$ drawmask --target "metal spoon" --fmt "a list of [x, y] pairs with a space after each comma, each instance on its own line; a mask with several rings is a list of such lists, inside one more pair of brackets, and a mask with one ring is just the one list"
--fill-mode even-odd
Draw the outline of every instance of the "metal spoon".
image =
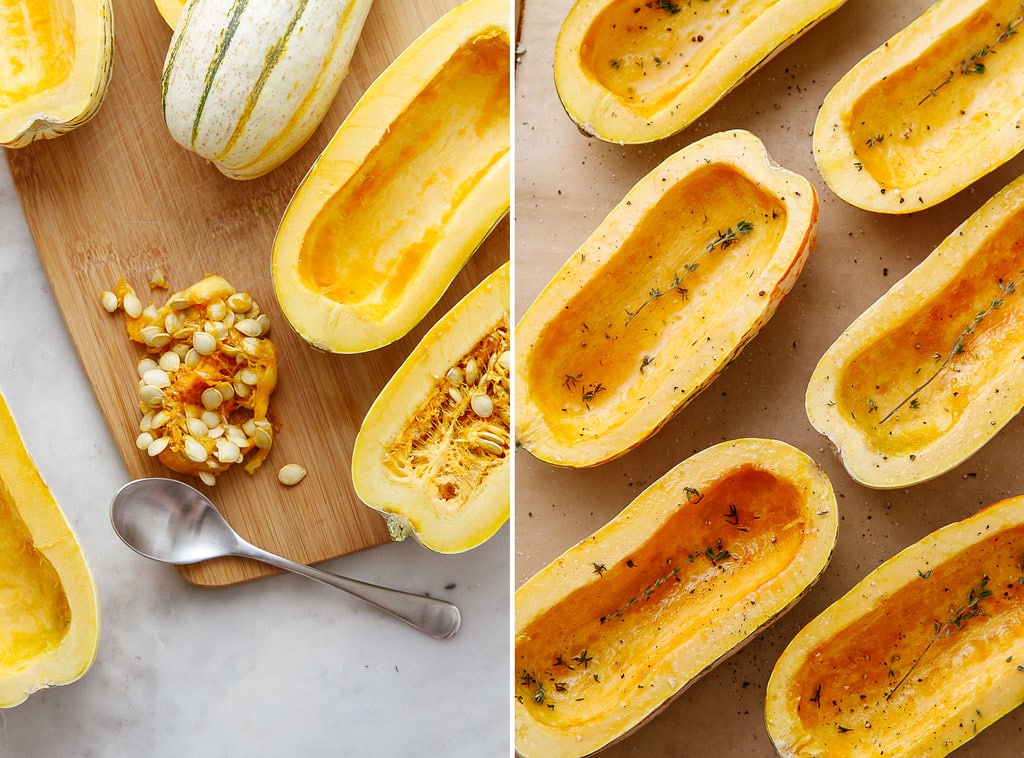
[[208, 498], [188, 484], [170, 478], [143, 478], [128, 483], [117, 492], [111, 504], [111, 520], [114, 530], [125, 544], [143, 556], [166, 563], [182, 565], [225, 556], [238, 556], [252, 559], [311, 578], [352, 594], [438, 639], [444, 639], [453, 636], [461, 625], [460, 609], [446, 601], [374, 585], [337, 575], [287, 559], [259, 548], [246, 541], [231, 528]]

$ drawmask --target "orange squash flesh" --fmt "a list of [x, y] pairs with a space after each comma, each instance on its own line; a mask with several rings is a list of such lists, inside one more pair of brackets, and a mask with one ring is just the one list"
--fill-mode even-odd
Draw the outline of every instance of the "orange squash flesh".
[[516, 593], [515, 652], [516, 748], [524, 756], [587, 755], [641, 726], [688, 686], [794, 603], [827, 565], [836, 536], [837, 514], [831, 484], [809, 458], [783, 443], [767, 440], [739, 440], [714, 446], [680, 464], [645, 491], [608, 525], [573, 547], [524, 584]]
[[781, 755], [857, 756], [862, 755], [946, 755], [1024, 700], [1024, 539], [1024, 496], [997, 504], [929, 536], [890, 559], [804, 628], [780, 657], [767, 690], [767, 719], [769, 731]]

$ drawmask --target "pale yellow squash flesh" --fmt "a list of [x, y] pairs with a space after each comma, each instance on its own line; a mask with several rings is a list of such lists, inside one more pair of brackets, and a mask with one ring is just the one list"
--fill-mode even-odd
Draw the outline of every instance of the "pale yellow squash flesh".
[[938, 530], [888, 560], [807, 625], [790, 643], [776, 664], [767, 688], [766, 715], [768, 730], [781, 756], [947, 756], [1024, 700], [1024, 565], [1024, 496], [993, 505], [964, 520]]
[[863, 209], [887, 213], [909, 213], [930, 207], [950, 197], [1024, 149], [1024, 92], [1019, 83], [1019, 72], [1024, 65], [1024, 7], [1016, 0], [941, 0], [861, 61], [836, 84], [823, 102], [816, 122], [813, 141], [815, 159], [824, 180], [844, 200]]
[[838, 517], [835, 496], [828, 478], [807, 455], [780, 441], [746, 438], [716, 445], [682, 462], [643, 492], [606, 526], [574, 546], [525, 583], [515, 594], [515, 739], [517, 752], [526, 758], [581, 756], [595, 752], [640, 727], [695, 681], [795, 603], [827, 566], [836, 540]]
[[275, 286], [283, 312], [295, 330], [317, 348], [338, 353], [362, 352], [384, 346], [409, 332], [436, 303], [458, 271], [508, 209], [510, 196], [510, 51], [507, 4], [501, 0], [472, 0], [448, 13], [421, 36], [371, 86], [350, 113], [292, 198], [274, 242], [273, 267]]
[[912, 485], [939, 476], [967, 459], [1008, 423], [1024, 404], [1024, 367], [1020, 358], [1024, 343], [1018, 326], [1024, 318], [1024, 262], [1019, 254], [1024, 241], [1024, 178], [1011, 183], [956, 229], [920, 264], [853, 322], [823, 355], [809, 381], [805, 404], [812, 425], [832, 440], [852, 477], [861, 483], [876, 488], [894, 488]]
[[13, 148], [22, 147], [37, 139], [53, 138], [69, 132], [91, 119], [100, 108], [110, 81], [113, 57], [113, 11], [108, 0], [0, 0], [0, 145]]
[[99, 627], [98, 597], [92, 574], [77, 538], [32, 461], [5, 400], [0, 395], [0, 600], [0, 708], [19, 705], [32, 693], [45, 687], [67, 684], [80, 678], [93, 663], [97, 648]]
[[685, 128], [786, 46], [842, 5], [844, 0], [733, 0], [723, 2], [657, 3], [622, 0], [578, 0], [561, 26], [555, 50], [554, 73], [557, 92], [568, 114], [582, 131], [612, 143], [644, 143], [667, 137]]

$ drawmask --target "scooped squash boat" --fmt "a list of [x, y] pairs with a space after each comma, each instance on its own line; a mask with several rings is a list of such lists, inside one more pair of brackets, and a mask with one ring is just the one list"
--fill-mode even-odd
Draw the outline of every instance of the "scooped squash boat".
[[282, 311], [295, 331], [315, 348], [337, 353], [365, 352], [391, 343], [412, 329], [438, 301], [458, 272], [506, 213], [510, 203], [510, 40], [508, 0], [469, 0], [440, 18], [391, 64], [362, 96], [295, 192], [281, 222], [273, 246], [273, 279]]
[[643, 143], [665, 138], [685, 128], [775, 55], [843, 4], [844, 0], [770, 0], [678, 3], [670, 2], [625, 2], [621, 0], [578, 0], [564, 20], [557, 39], [554, 57], [554, 76], [557, 93], [568, 114], [583, 132], [613, 143]]
[[802, 177], [775, 165], [756, 136], [740, 130], [713, 134], [674, 154], [637, 183], [558, 272], [522, 317], [516, 328], [516, 441], [533, 455], [552, 464], [573, 467], [594, 466], [624, 454], [650, 436], [709, 384], [772, 316], [799, 276], [815, 238], [819, 204], [813, 186]]
[[1016, 155], [1024, 146], [1024, 88], [1020, 87], [1019, 73], [1024, 64], [1024, 36], [1017, 32], [1024, 19], [1024, 5], [1018, 0], [941, 0], [867, 56], [838, 81], [823, 102], [814, 128], [813, 151], [822, 177], [837, 195], [859, 208], [884, 213], [911, 213], [942, 202]]
[[833, 442], [851, 476], [863, 485], [881, 489], [905, 487], [937, 477], [969, 458], [1011, 420], [1024, 405], [1024, 336], [1019, 327], [1024, 313], [1024, 180], [1022, 176], [1003, 189], [941, 242], [931, 254], [856, 319], [823, 355], [809, 380], [804, 404], [811, 424]]
[[554, 758], [592, 754], [639, 728], [698, 679], [792, 606], [818, 578], [829, 562], [837, 535], [838, 515], [834, 491], [825, 473], [804, 453], [782, 442], [765, 439], [742, 439], [715, 445], [682, 462], [645, 490], [611, 522], [570, 549], [522, 585], [515, 594], [515, 748], [525, 758]]
[[84, 553], [72, 529], [32, 460], [4, 398], [0, 395], [0, 581], [4, 588], [3, 623], [0, 627], [0, 708], [14, 707], [42, 688], [68, 684], [79, 679], [90, 667], [96, 655], [99, 632], [99, 606], [95, 583]]
[[886, 561], [800, 631], [779, 658], [767, 685], [766, 727], [780, 755], [843, 758], [858, 756], [945, 756], [1024, 701], [1024, 495], [991, 506], [966, 519], [940, 529]]
[[22, 11], [5, 12], [0, 23], [0, 39], [4, 40], [4, 60], [0, 67], [0, 146], [15, 148], [23, 147], [35, 140], [54, 138], [73, 130], [90, 120], [99, 110], [106, 96], [112, 72], [114, 49], [113, 11], [110, 0], [55, 0], [54, 2], [21, 4]]

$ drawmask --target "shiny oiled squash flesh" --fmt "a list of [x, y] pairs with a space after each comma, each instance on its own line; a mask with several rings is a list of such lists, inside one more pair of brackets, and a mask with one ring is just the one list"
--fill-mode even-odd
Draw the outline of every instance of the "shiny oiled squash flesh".
[[793, 639], [776, 664], [767, 688], [766, 717], [769, 734], [782, 756], [916, 756], [945, 756], [1024, 701], [1024, 497], [1015, 497], [987, 508], [962, 521], [937, 530], [884, 563], [812, 621]]
[[185, 4], [185, 0], [154, 0], [156, 6], [161, 16], [172, 30], [176, 27]]
[[938, 476], [960, 464], [993, 437], [1024, 405], [1024, 338], [1019, 327], [1024, 315], [1024, 183], [1023, 177], [1011, 183], [956, 229], [924, 260], [853, 322], [823, 355], [809, 381], [805, 402], [809, 421], [835, 444], [849, 473], [860, 483], [877, 488], [906, 487]]
[[106, 95], [112, 71], [114, 35], [111, 0], [1, 0], [0, 5], [0, 145], [12, 148], [22, 147], [37, 139], [58, 137], [82, 125], [97, 113]]
[[31, 693], [46, 687], [67, 684], [80, 678], [92, 664], [98, 647], [99, 613], [95, 583], [80, 544], [29, 454], [4, 398], [0, 395], [0, 586], [4, 587], [0, 613], [0, 708], [12, 707], [24, 701]]
[[782, 49], [843, 4], [844, 0], [734, 0], [682, 3], [623, 0], [578, 0], [564, 20], [557, 40], [554, 57], [554, 77], [558, 95], [569, 116], [583, 132], [614, 143], [644, 143], [667, 137], [685, 128]]
[[437, 21], [383, 72], [357, 103], [295, 193], [283, 217], [273, 247], [273, 280], [283, 313], [297, 333], [316, 348], [337, 353], [363, 352], [387, 345], [413, 329], [439, 299], [457, 273], [507, 211], [510, 203], [510, 61], [509, 8], [507, 0], [469, 0]]
[[172, 37], [163, 68], [161, 100], [164, 120], [172, 137], [183, 146], [212, 162], [224, 175], [237, 179], [252, 179], [265, 174], [285, 161], [308, 140], [327, 112], [346, 74], [372, 0], [193, 0], [184, 7]]
[[521, 586], [515, 594], [515, 740], [517, 752], [526, 758], [588, 755], [614, 742], [646, 722], [695, 681], [794, 604], [827, 567], [835, 543], [838, 521], [835, 495], [827, 476], [806, 454], [784, 443], [766, 439], [743, 439], [715, 445], [681, 463], [648, 488], [607, 525], [573, 547]]
[[677, 152], [639, 181], [565, 264], [523, 316], [516, 328], [516, 438], [532, 455], [554, 464], [577, 467], [597, 465], [623, 454], [650, 436], [714, 379], [771, 316], [797, 279], [814, 241], [818, 212], [817, 198], [811, 183], [773, 163], [759, 140], [747, 131], [714, 134]]
[[510, 289], [508, 262], [482, 281], [427, 333], [379, 395], [366, 416], [355, 441], [352, 464], [353, 483], [358, 497], [387, 516], [391, 535], [399, 540], [410, 534], [428, 548], [443, 553], [462, 552], [484, 543], [508, 520], [510, 505], [510, 376], [509, 325]]
[[1024, 36], [1017, 31], [1024, 20], [1024, 8], [1018, 0], [941, 0], [865, 58], [833, 86], [819, 112], [813, 136], [814, 155], [822, 176], [836, 194], [859, 208], [886, 213], [911, 213], [944, 201], [1024, 149], [1024, 89], [1020, 86], [1019, 73], [1024, 64]]

